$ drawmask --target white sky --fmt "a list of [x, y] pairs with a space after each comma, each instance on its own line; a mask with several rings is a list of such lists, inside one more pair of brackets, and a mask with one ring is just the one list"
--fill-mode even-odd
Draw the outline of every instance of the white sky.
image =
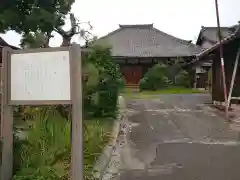
[[[216, 26], [215, 0], [120, 0], [76, 0], [76, 1], [72, 8], [72, 12], [82, 21], [90, 21], [93, 26], [93, 34], [99, 37], [104, 35], [118, 28], [118, 24], [148, 24], [153, 23], [156, 28], [170, 34], [183, 39], [195, 41], [202, 26]], [[240, 19], [240, 13], [239, 9], [240, 5], [240, 0], [218, 0], [219, 2], [220, 20], [221, 26], [230, 26], [236, 24]], [[17, 46], [20, 42], [20, 35], [13, 32], [9, 32], [6, 34], [0, 36], [10, 44]], [[60, 36], [56, 35], [50, 42], [51, 46], [59, 46], [62, 40]], [[73, 40], [79, 42], [79, 37], [75, 37]]]

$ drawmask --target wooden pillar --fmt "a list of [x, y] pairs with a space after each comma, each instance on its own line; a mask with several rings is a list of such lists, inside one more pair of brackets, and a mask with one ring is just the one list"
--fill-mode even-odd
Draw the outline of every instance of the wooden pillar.
[[82, 82], [81, 73], [82, 75], [81, 68], [81, 53], [80, 46], [75, 44], [73, 44], [70, 49], [71, 73], [72, 73], [71, 78], [71, 88], [72, 110], [72, 136], [71, 167], [71, 173], [70, 171], [71, 176], [71, 180], [83, 180], [84, 165], [83, 164], [83, 131], [82, 110]]
[[213, 59], [212, 68], [212, 92], [211, 90], [212, 97], [212, 101], [215, 101], [216, 100], [215, 95], [216, 97], [215, 93], [217, 88], [216, 76], [217, 78], [216, 63], [216, 58], [214, 55]]
[[2, 88], [1, 87], [2, 91], [3, 94], [1, 100], [1, 130], [2, 150], [2, 154], [0, 170], [0, 179], [3, 180], [10, 180], [12, 179], [13, 167], [13, 115], [12, 108], [13, 107], [8, 104], [8, 97], [10, 92], [8, 92], [8, 85], [9, 81], [7, 78], [8, 68], [7, 64], [9, 59], [10, 59], [10, 53], [11, 49], [9, 48], [4, 48], [3, 51], [3, 66], [1, 74]]

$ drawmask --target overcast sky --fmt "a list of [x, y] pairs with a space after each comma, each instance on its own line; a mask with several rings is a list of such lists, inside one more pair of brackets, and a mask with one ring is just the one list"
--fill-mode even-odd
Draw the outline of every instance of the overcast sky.
[[[118, 28], [118, 24], [148, 24], [153, 23], [156, 28], [177, 37], [187, 40], [191, 40], [195, 41], [202, 26], [216, 26], [215, 0], [120, 0], [77, 0], [76, 1], [72, 8], [72, 12], [82, 21], [90, 21], [93, 26], [93, 34], [99, 37], [104, 35]], [[240, 5], [240, 0], [219, 0], [220, 20], [221, 26], [230, 26], [236, 24], [240, 19], [240, 13], [239, 9]], [[20, 35], [13, 32], [9, 32], [6, 34], [1, 36], [10, 44], [18, 46], [20, 42]], [[51, 46], [59, 46], [62, 40], [58, 34], [50, 41]], [[74, 41], [79, 42], [79, 38], [75, 36]]]

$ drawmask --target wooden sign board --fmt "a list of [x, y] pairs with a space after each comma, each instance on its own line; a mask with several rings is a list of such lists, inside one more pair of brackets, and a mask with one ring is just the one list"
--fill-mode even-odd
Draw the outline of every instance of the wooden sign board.
[[13, 155], [13, 143], [12, 128], [13, 122], [12, 105], [40, 105], [63, 104], [72, 104], [72, 141], [71, 164], [71, 180], [83, 180], [83, 155], [82, 144], [83, 140], [82, 125], [82, 100], [81, 55], [80, 45], [75, 44], [69, 47], [53, 48], [25, 49], [27, 50], [13, 50], [9, 48], [4, 48], [3, 55], [3, 67], [1, 79], [3, 83], [3, 98], [1, 104], [2, 108], [1, 113], [2, 118], [1, 125], [1, 137], [3, 141], [2, 156], [2, 165], [0, 168], [0, 179], [10, 180], [12, 175]]
[[18, 50], [10, 52], [8, 60], [6, 65], [8, 70], [8, 89], [9, 93], [8, 98], [8, 103], [11, 105], [31, 105], [54, 104], [71, 104], [71, 78], [73, 78], [70, 73], [71, 71], [73, 61], [70, 55], [70, 50], [67, 46], [67, 48], [47, 48], [24, 50]]
[[69, 55], [69, 51], [55, 51], [53, 52], [39, 52], [33, 53], [15, 54], [11, 54], [10, 68], [11, 76], [11, 80], [10, 88], [11, 93], [10, 96], [11, 104], [18, 104], [19, 101], [23, 104], [28, 103], [32, 104], [32, 101], [42, 103], [45, 101], [48, 103], [52, 103], [58, 101], [66, 101], [66, 103], [70, 103], [70, 70]]

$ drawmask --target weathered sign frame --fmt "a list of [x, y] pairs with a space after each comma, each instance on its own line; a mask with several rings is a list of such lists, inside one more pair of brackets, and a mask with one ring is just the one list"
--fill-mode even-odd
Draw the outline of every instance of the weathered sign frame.
[[[74, 60], [71, 54], [72, 54], [72, 50], [71, 47], [59, 47], [57, 48], [43, 48], [35, 49], [17, 50], [13, 51], [9, 56], [11, 56], [13, 54], [18, 54], [35, 53], [50, 52], [69, 51], [69, 55], [70, 71], [70, 86], [74, 85], [74, 82], [72, 85], [72, 78], [74, 78]], [[8, 93], [8, 104], [11, 105], [39, 105], [58, 104], [71, 104], [71, 101], [66, 100], [62, 100], [40, 101], [39, 100], [33, 101], [17, 101], [11, 100], [11, 93]], [[11, 92], [11, 58], [9, 57], [7, 61], [6, 60], [7, 71], [8, 91]], [[75, 89], [74, 88], [71, 87], [71, 90]], [[73, 96], [72, 99], [74, 99]], [[72, 92], [71, 93], [72, 95]]]
[[[74, 44], [69, 47], [45, 48], [32, 49], [20, 50], [13, 50], [9, 47], [3, 48], [2, 63], [1, 81], [3, 82], [2, 91], [3, 94], [1, 102], [1, 132], [1, 136], [3, 144], [2, 153], [2, 164], [0, 167], [0, 180], [9, 180], [12, 178], [13, 158], [13, 133], [12, 135], [13, 118], [12, 105], [41, 105], [64, 104], [72, 104], [72, 119], [71, 123], [72, 129], [72, 139], [71, 166], [71, 170], [70, 174], [71, 180], [83, 180], [83, 147], [82, 114], [82, 89], [81, 66], [81, 50], [79, 45]], [[39, 101], [12, 101], [11, 98], [11, 55], [14, 54], [37, 53], [46, 52], [57, 52], [60, 51], [69, 51], [70, 82], [70, 87], [71, 99], [67, 100]]]

